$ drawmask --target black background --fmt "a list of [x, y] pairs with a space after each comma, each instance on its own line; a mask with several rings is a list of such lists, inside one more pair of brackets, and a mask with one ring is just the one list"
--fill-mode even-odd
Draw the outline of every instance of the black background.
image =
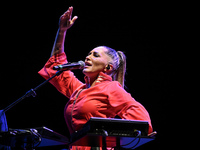
[[[29, 89], [33, 88], [45, 80], [37, 74], [49, 58], [57, 30], [59, 17], [67, 10], [69, 6], [74, 6], [73, 14], [79, 17], [73, 26], [67, 33], [65, 45], [65, 51], [68, 57], [68, 60], [73, 62], [85, 59], [88, 52], [97, 46], [104, 45], [114, 48], [116, 50], [124, 51], [127, 57], [126, 90], [138, 101], [143, 104], [150, 114], [154, 130], [158, 132], [156, 140], [137, 149], [150, 149], [148, 148], [161, 149], [170, 146], [170, 138], [172, 134], [172, 128], [174, 115], [173, 111], [175, 86], [174, 84], [177, 64], [176, 58], [177, 50], [170, 46], [170, 40], [177, 34], [171, 31], [171, 27], [174, 22], [173, 8], [173, 4], [163, 3], [148, 4], [150, 3], [137, 4], [131, 1], [77, 1], [73, 0], [41, 1], [35, 1], [2, 3], [4, 10], [1, 14], [1, 37], [1, 85], [3, 90], [1, 90], [1, 102], [0, 109], [2, 109], [26, 93]], [[45, 126], [58, 132], [64, 135], [68, 135], [68, 131], [65, 122], [63, 114], [64, 107], [68, 99], [57, 91], [53, 86], [48, 83], [43, 87], [37, 91], [37, 95], [35, 98], [31, 97], [24, 100], [11, 109], [6, 114], [9, 128], [29, 128]], [[82, 82], [84, 76], [80, 70], [76, 70], [75, 74]]]

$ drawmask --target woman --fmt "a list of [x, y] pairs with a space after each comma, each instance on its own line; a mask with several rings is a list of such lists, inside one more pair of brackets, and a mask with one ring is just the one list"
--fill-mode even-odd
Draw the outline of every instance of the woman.
[[[99, 46], [90, 51], [88, 55], [85, 60], [85, 66], [83, 72], [85, 75], [85, 84], [78, 80], [71, 71], [65, 71], [60, 75], [52, 79], [50, 82], [52, 84], [57, 88], [57, 90], [69, 98], [69, 100], [65, 107], [64, 116], [70, 133], [81, 129], [84, 124], [92, 117], [113, 118], [117, 116], [123, 119], [140, 120], [149, 121], [149, 133], [153, 132], [152, 131], [152, 127], [149, 115], [145, 108], [139, 103], [132, 98], [131, 95], [124, 90], [124, 79], [126, 68], [126, 59], [124, 54], [120, 51], [116, 52], [116, 51], [108, 47], [104, 46]], [[51, 68], [57, 65], [67, 63], [67, 59], [64, 50], [64, 44], [66, 32], [74, 23], [74, 22], [79, 17], [75, 16], [71, 19], [73, 7], [69, 7], [69, 8], [60, 18], [59, 27], [55, 41], [50, 58], [45, 65], [38, 73], [46, 79], [52, 76], [57, 72]], [[72, 147], [72, 149], [89, 149], [91, 148], [85, 147]]]

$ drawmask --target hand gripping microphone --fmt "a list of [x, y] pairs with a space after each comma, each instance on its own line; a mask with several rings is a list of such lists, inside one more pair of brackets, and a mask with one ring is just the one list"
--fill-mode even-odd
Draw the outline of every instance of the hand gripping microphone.
[[77, 61], [79, 62], [65, 63], [67, 64], [58, 65], [53, 67], [53, 70], [63, 71], [72, 70], [79, 69], [83, 69], [85, 65], [86, 64], [82, 61]]

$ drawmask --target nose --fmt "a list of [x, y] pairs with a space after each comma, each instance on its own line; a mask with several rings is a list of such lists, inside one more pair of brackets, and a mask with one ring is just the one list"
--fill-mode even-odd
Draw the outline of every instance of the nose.
[[86, 55], [85, 61], [89, 61], [90, 59], [89, 55], [90, 56], [89, 54], [87, 57]]

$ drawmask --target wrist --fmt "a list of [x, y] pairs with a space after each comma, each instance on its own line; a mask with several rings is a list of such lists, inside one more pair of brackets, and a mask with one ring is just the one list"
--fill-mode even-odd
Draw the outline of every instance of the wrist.
[[58, 29], [59, 35], [65, 35], [67, 31], [68, 30], [64, 30], [60, 28]]

